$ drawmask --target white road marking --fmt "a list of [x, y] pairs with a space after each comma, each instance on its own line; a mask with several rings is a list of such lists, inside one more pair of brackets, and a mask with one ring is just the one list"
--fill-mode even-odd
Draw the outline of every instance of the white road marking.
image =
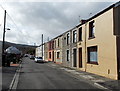
[[97, 80], [93, 80], [91, 81], [98, 82], [104, 82], [106, 81], [99, 79], [95, 79]]
[[[108, 90], [109, 89], [97, 83], [94, 83], [94, 85], [95, 85], [102, 88], [103, 89], [104, 89]], [[109, 91], [111, 91], [110, 88]]]
[[16, 70], [16, 72], [9, 87], [9, 90], [7, 91], [11, 91], [12, 89], [16, 89], [18, 84], [20, 71], [21, 65], [20, 63], [19, 68], [20, 69]]

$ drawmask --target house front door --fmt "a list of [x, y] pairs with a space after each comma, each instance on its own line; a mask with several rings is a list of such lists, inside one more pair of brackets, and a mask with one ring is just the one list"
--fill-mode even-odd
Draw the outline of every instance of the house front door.
[[77, 49], [73, 49], [73, 67], [77, 67]]
[[82, 68], [82, 48], [79, 48], [79, 68]]

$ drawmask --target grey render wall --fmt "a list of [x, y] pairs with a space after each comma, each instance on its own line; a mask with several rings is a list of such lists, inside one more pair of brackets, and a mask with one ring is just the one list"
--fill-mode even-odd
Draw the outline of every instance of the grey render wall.
[[[71, 47], [72, 41], [71, 32], [66, 32], [66, 33], [63, 34], [62, 43], [63, 43], [62, 46], [62, 58], [63, 64], [62, 62], [63, 65], [68, 67], [72, 67], [72, 62], [71, 58], [72, 60], [71, 53], [72, 55]], [[69, 33], [70, 35], [70, 41], [68, 45], [67, 44], [66, 42], [67, 38], [67, 34]], [[69, 60], [70, 59], [68, 62], [67, 60], [67, 50], [69, 50], [70, 56]]]
[[[55, 53], [54, 57], [56, 62], [61, 63], [62, 63], [62, 44], [63, 46], [62, 41], [62, 36], [58, 36], [60, 37], [56, 38], [56, 45], [55, 43], [56, 47], [54, 49], [55, 52], [54, 55]], [[57, 58], [57, 52], [60, 52], [60, 58]], [[58, 38], [59, 40], [59, 47], [58, 44]]]

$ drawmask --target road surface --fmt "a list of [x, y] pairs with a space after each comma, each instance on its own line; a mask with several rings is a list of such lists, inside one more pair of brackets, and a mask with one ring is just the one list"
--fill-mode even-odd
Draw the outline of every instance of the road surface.
[[82, 79], [78, 79], [76, 78], [71, 74], [60, 69], [61, 68], [54, 67], [50, 64], [55, 64], [53, 63], [36, 63], [32, 60], [28, 59], [30, 58], [27, 58], [27, 57], [23, 59], [22, 66], [19, 78], [19, 80], [18, 84], [17, 89], [98, 89], [97, 87], [93, 85], [88, 83]]

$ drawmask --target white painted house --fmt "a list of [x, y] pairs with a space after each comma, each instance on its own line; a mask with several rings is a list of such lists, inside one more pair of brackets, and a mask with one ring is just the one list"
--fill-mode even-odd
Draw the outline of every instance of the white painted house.
[[[35, 56], [38, 57], [42, 57], [42, 46], [40, 46], [36, 48], [36, 51]], [[43, 60], [44, 58], [44, 50], [43, 51]], [[44, 45], [43, 44], [43, 49], [44, 49]]]

